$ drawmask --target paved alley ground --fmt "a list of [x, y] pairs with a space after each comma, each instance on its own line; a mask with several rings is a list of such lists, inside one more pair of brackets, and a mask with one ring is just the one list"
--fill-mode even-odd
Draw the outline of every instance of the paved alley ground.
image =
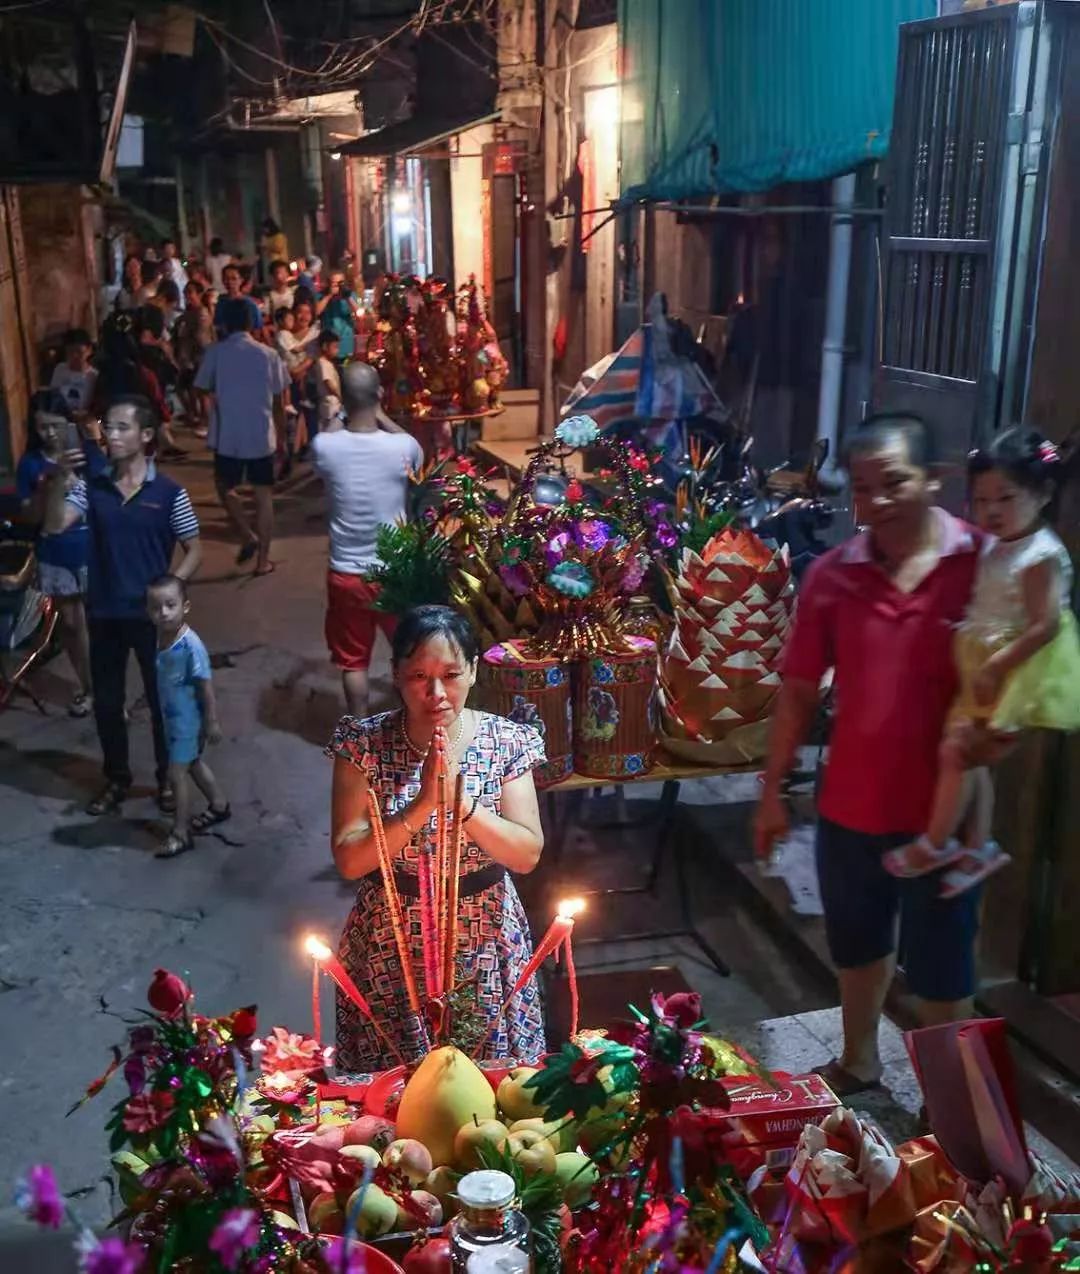
[[[328, 847], [330, 766], [321, 751], [341, 710], [338, 679], [327, 662], [322, 633], [326, 539], [321, 494], [316, 480], [304, 470], [279, 493], [275, 574], [260, 580], [233, 565], [235, 549], [212, 494], [209, 457], [200, 450], [172, 470], [192, 491], [207, 553], [193, 590], [191, 622], [211, 652], [226, 738], [210, 758], [229, 791], [235, 818], [190, 855], [165, 863], [152, 855], [168, 824], [153, 802], [153, 768], [148, 723], [134, 666], [129, 679], [137, 794], [120, 818], [92, 819], [82, 809], [100, 779], [93, 721], [71, 721], [62, 710], [70, 692], [62, 659], [41, 671], [35, 683], [50, 705], [43, 716], [24, 698], [0, 717], [0, 1266], [5, 1238], [24, 1227], [8, 1204], [11, 1183], [30, 1162], [49, 1161], [89, 1222], [100, 1224], [110, 1213], [104, 1123], [115, 1096], [105, 1095], [66, 1119], [64, 1113], [109, 1061], [109, 1046], [123, 1037], [125, 1015], [141, 1006], [155, 965], [181, 971], [194, 985], [202, 1011], [220, 1012], [255, 1002], [264, 1030], [278, 1023], [310, 1028], [310, 967], [299, 949], [303, 934], [315, 930], [334, 945], [353, 893], [333, 869]], [[733, 965], [733, 977], [720, 979], [685, 942], [583, 947], [579, 970], [673, 964], [699, 990], [716, 1029], [743, 1041], [771, 1066], [801, 1071], [830, 1057], [840, 1032], [833, 990], [818, 983], [738, 904], [715, 869], [712, 848], [718, 838], [743, 838], [755, 780], [745, 775], [731, 782], [696, 781], [683, 789], [694, 829], [694, 897], [704, 932]], [[634, 860], [607, 853], [580, 837], [568, 850], [579, 871], [625, 884]], [[656, 926], [657, 913], [673, 907], [667, 900], [628, 899], [596, 909], [601, 923], [617, 919], [623, 931]], [[897, 1033], [890, 1027], [885, 1050], [894, 1094], [908, 1111], [918, 1109], [918, 1094]], [[386, 650], [380, 647], [373, 707], [390, 697]], [[547, 924], [549, 902], [533, 888], [533, 931]], [[631, 803], [651, 798], [644, 787]]]

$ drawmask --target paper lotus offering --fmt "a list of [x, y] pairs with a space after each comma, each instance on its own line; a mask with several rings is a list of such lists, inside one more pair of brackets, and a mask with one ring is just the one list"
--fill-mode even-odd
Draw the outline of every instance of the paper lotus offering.
[[673, 586], [678, 599], [675, 627], [662, 662], [661, 681], [662, 722], [669, 750], [698, 759], [718, 759], [716, 753], [748, 761], [763, 753], [765, 724], [780, 686], [780, 660], [795, 600], [787, 547], [775, 550], [751, 532], [727, 530], [711, 538], [700, 554], [685, 548]]

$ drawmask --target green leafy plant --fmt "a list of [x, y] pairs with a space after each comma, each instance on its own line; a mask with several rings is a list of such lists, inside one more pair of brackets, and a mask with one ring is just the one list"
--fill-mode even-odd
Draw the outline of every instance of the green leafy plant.
[[380, 610], [399, 615], [420, 604], [447, 604], [450, 596], [449, 579], [449, 544], [445, 537], [429, 525], [415, 522], [383, 526], [378, 530], [376, 542], [378, 565], [367, 577], [380, 588], [375, 606]]

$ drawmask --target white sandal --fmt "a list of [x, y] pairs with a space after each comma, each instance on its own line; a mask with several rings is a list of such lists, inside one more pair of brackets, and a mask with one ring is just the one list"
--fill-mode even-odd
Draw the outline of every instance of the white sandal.
[[[887, 872], [900, 879], [913, 879], [935, 872], [958, 861], [967, 851], [955, 841], [951, 840], [945, 849], [939, 850], [930, 842], [924, 834], [909, 844], [887, 851], [882, 858], [882, 864]], [[923, 865], [912, 864], [912, 853], [915, 849], [927, 858]]]
[[939, 896], [943, 901], [958, 897], [1011, 863], [1011, 856], [1003, 851], [997, 843], [991, 840], [977, 850], [966, 850], [957, 866], [944, 875]]

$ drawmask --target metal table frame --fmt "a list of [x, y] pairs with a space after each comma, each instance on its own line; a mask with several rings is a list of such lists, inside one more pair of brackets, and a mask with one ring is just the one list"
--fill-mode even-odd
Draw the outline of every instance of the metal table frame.
[[626, 826], [656, 826], [651, 857], [644, 879], [632, 885], [614, 888], [579, 890], [583, 896], [604, 899], [623, 895], [647, 893], [655, 896], [669, 847], [675, 874], [679, 912], [679, 928], [607, 933], [593, 937], [574, 937], [577, 946], [602, 942], [662, 941], [685, 937], [692, 941], [721, 976], [730, 976], [730, 968], [699, 930], [695, 921], [688, 888], [684, 837], [678, 835], [678, 799], [683, 778], [713, 777], [730, 773], [756, 772], [758, 766], [710, 768], [670, 764], [661, 766], [639, 778], [616, 780], [575, 775], [543, 791], [546, 809], [549, 838], [545, 853], [558, 866], [564, 862], [567, 837], [573, 826], [582, 826], [581, 815], [586, 793], [612, 786], [621, 791], [631, 784], [660, 781], [663, 785], [654, 815], [648, 822], [625, 820], [587, 824], [590, 828], [611, 830]]

